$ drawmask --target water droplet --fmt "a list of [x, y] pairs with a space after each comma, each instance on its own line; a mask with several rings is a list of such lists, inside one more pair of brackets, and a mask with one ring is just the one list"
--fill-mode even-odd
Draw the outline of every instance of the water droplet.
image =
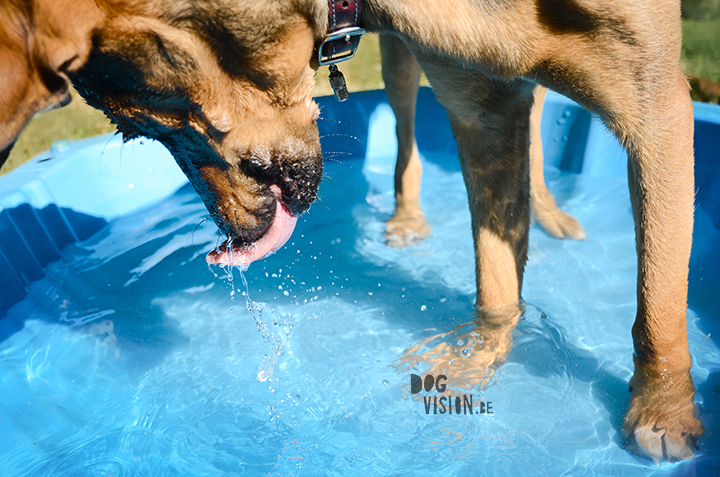
[[461, 338], [456, 341], [456, 343], [459, 347], [460, 346], [464, 345], [464, 339]]
[[386, 386], [389, 385], [389, 381], [388, 380], [384, 380], [383, 379], [382, 384]]
[[269, 377], [268, 372], [264, 369], [259, 371], [257, 376], [257, 380], [261, 382], [266, 382]]
[[426, 311], [427, 309], [426, 305], [422, 305], [421, 307], [421, 311]]
[[461, 356], [465, 358], [469, 358], [473, 354], [473, 350], [470, 348], [464, 348], [461, 352]]

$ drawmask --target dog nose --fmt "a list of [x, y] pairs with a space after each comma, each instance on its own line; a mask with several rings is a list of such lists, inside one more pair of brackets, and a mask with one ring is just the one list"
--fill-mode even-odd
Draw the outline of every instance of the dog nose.
[[278, 186], [282, 192], [282, 198], [283, 204], [293, 216], [298, 216], [308, 210], [311, 204], [317, 197], [317, 192], [322, 176], [323, 166], [321, 153], [314, 154], [291, 158], [281, 153], [269, 160], [254, 156], [240, 161], [239, 166], [244, 174], [257, 180], [261, 183], [268, 185], [274, 184]]
[[275, 217], [279, 202], [288, 215], [296, 217], [306, 211], [317, 197], [317, 193], [322, 175], [322, 158], [319, 153], [310, 157], [290, 158], [282, 155], [276, 156], [269, 166], [253, 160], [247, 157], [232, 165], [207, 163], [199, 166], [196, 174], [187, 174], [191, 182], [203, 200], [220, 232], [232, 238], [233, 244], [253, 243], [261, 239], [270, 229]]

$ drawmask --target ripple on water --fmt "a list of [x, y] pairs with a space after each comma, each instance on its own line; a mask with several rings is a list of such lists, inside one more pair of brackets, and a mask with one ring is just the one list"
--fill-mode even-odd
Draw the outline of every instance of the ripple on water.
[[[456, 233], [471, 228], [460, 172], [430, 163], [426, 191], [448, 198], [423, 205], [434, 235], [423, 244], [401, 250], [387, 248], [381, 235], [392, 204], [379, 171], [365, 177], [352, 168], [327, 169], [335, 179], [321, 191], [333, 208], [316, 208], [299, 222], [296, 234], [286, 249], [242, 272], [208, 272], [203, 255], [218, 241], [213, 227], [195, 227], [206, 213], [201, 202], [182, 191], [161, 206], [112, 222], [108, 231], [65, 251], [63, 261], [52, 265], [41, 286], [8, 317], [18, 328], [0, 341], [0, 435], [4, 436], [0, 465], [6, 475], [378, 475], [444, 473], [454, 475], [597, 475], [661, 475], [683, 470], [682, 464], [650, 469], [620, 447], [619, 429], [627, 402], [627, 380], [632, 369], [630, 331], [634, 314], [634, 250], [625, 181], [603, 180], [582, 190], [558, 178], [573, 212], [586, 227], [589, 239], [584, 243], [553, 240], [533, 229], [524, 292], [527, 307], [511, 335], [511, 350], [482, 389], [472, 367], [488, 350], [487, 336], [472, 335], [473, 253], [469, 236]], [[475, 380], [454, 390], [492, 404], [493, 415], [426, 414], [422, 395], [411, 395], [409, 374], [423, 374], [434, 364], [422, 354], [439, 355], [452, 352], [459, 378]], [[702, 364], [699, 383], [720, 368], [717, 347], [692, 321], [689, 328], [694, 358]], [[412, 363], [405, 368], [396, 364], [415, 345]], [[339, 184], [356, 184], [357, 198]]]

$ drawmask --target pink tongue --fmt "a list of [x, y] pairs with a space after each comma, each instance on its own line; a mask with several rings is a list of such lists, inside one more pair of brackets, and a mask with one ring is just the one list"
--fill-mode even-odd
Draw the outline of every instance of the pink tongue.
[[281, 189], [274, 184], [270, 188], [277, 198], [276, 213], [269, 229], [260, 239], [253, 243], [247, 244], [242, 247], [229, 250], [230, 240], [226, 241], [216, 249], [208, 253], [206, 260], [209, 264], [238, 266], [246, 268], [253, 262], [269, 255], [281, 248], [291, 236], [298, 218], [291, 216], [281, 203]]

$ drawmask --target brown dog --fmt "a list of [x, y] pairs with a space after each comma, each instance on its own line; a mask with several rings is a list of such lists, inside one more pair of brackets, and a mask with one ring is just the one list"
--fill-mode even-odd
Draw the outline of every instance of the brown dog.
[[[642, 2], [571, 0], [366, 0], [359, 21], [364, 28], [399, 37], [412, 52], [433, 85], [436, 96], [447, 109], [457, 141], [471, 208], [476, 257], [477, 307], [493, 309], [518, 306], [527, 251], [529, 220], [529, 120], [535, 82], [567, 95], [601, 117], [629, 151], [629, 185], [635, 219], [638, 257], [637, 318], [632, 331], [636, 355], [631, 400], [624, 427], [629, 439], [651, 458], [672, 460], [690, 457], [703, 429], [694, 412], [686, 323], [687, 278], [693, 220], [693, 113], [686, 81], [678, 65], [681, 41], [679, 1]], [[230, 237], [223, 251], [210, 260], [236, 263], [235, 256], [246, 253], [242, 263], [280, 246], [295, 218], [314, 200], [323, 167], [315, 121], [319, 113], [310, 96], [318, 48], [328, 31], [328, 4], [323, 0], [5, 0], [0, 6], [0, 124], [0, 158], [4, 158], [25, 123], [35, 112], [64, 101], [70, 80], [90, 104], [103, 110], [127, 137], [145, 135], [165, 143], [205, 203], [221, 230]]]
[[[428, 235], [430, 231], [419, 206], [420, 182], [422, 171], [414, 133], [415, 111], [421, 73], [421, 68], [405, 44], [399, 38], [389, 35], [380, 35], [380, 46], [382, 62], [382, 72], [387, 97], [396, 118], [396, 133], [398, 148], [395, 175], [395, 188], [396, 210], [386, 226], [388, 245], [400, 247], [411, 244]], [[551, 235], [557, 238], [585, 239], [585, 232], [577, 220], [559, 209], [544, 180], [542, 143], [540, 131], [543, 104], [547, 90], [538, 84], [533, 91], [534, 101], [530, 118], [530, 194], [531, 210], [538, 223]]]

